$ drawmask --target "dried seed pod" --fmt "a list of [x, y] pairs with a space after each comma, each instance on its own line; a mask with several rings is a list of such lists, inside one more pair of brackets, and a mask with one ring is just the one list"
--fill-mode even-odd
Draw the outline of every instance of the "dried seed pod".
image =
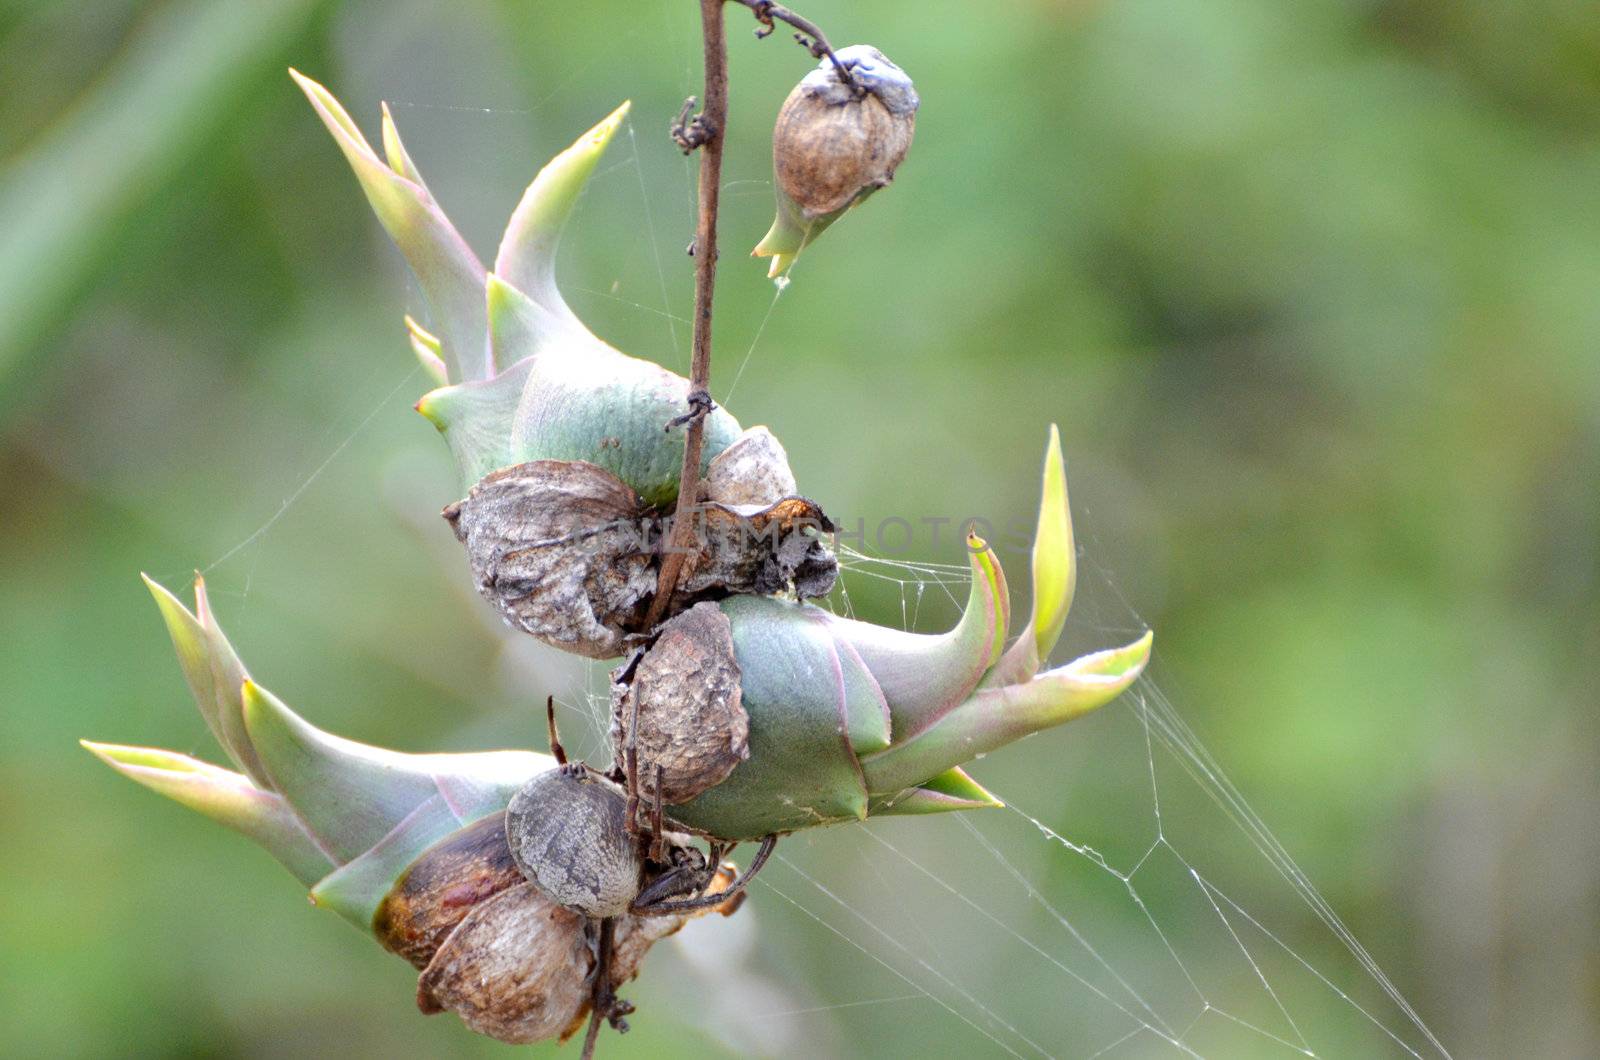
[[635, 493], [611, 473], [584, 461], [539, 460], [503, 468], [487, 475], [474, 486], [467, 498], [448, 507], [443, 513], [466, 548], [479, 591], [511, 625], [563, 649], [594, 658], [609, 658], [621, 654], [624, 635], [642, 621], [645, 607], [656, 586], [656, 575], [642, 535], [647, 508]]
[[745, 430], [734, 443], [710, 461], [702, 485], [702, 499], [730, 506], [756, 505], [765, 507], [797, 494], [797, 484], [788, 462], [786, 452], [776, 437], [764, 425]]
[[565, 767], [537, 774], [512, 797], [505, 813], [506, 836], [513, 859], [523, 875], [555, 902], [596, 919], [624, 914], [639, 892], [642, 864], [634, 837], [629, 834], [625, 820], [626, 796], [616, 785], [584, 767]]
[[649, 765], [640, 779], [641, 788], [654, 795], [655, 769], [660, 767], [663, 799], [668, 804], [684, 803], [724, 780], [748, 754], [749, 719], [741, 704], [740, 678], [729, 621], [714, 603], [701, 603], [665, 623], [655, 642], [628, 674], [627, 667], [617, 673], [625, 679], [613, 685], [613, 749], [617, 761], [626, 760], [631, 721], [638, 716], [637, 746], [638, 760]]
[[550, 900], [534, 884], [523, 882], [476, 906], [446, 940], [419, 977], [417, 1004], [424, 1013], [452, 1010], [474, 1031], [514, 1045], [568, 1035], [581, 1020], [589, 999], [588, 976], [595, 960], [584, 934], [584, 917]]
[[[589, 1012], [595, 956], [581, 915], [552, 901], [534, 883], [522, 882], [476, 905], [444, 942], [419, 977], [417, 1003], [424, 1014], [452, 1010], [473, 1030], [511, 1044], [523, 1044], [560, 1037], [564, 1040], [580, 1029]], [[610, 968], [611, 986], [619, 987], [636, 977], [652, 944], [677, 932], [691, 916], [624, 917], [617, 919]], [[720, 871], [708, 889], [713, 894], [725, 889], [736, 875], [729, 866]], [[730, 914], [738, 899], [706, 911]]]
[[[597, 659], [622, 655], [628, 635], [643, 633], [648, 602], [656, 590], [664, 517], [607, 470], [582, 461], [539, 460], [504, 468], [485, 476], [463, 500], [445, 508], [444, 515], [465, 547], [478, 589], [512, 626], [560, 648]], [[766, 507], [712, 503], [698, 513], [697, 551], [689, 558], [673, 604], [680, 610], [700, 599], [743, 593], [772, 594], [792, 588], [804, 598], [826, 595], [837, 576], [837, 562], [821, 536], [834, 528], [820, 508], [804, 498], [788, 497]], [[792, 481], [781, 447], [749, 432], [744, 454], [722, 467], [717, 489], [727, 496], [762, 496]]]
[[786, 271], [799, 252], [848, 209], [891, 181], [910, 148], [919, 100], [908, 76], [874, 47], [856, 44], [836, 51], [837, 61], [849, 70], [852, 84], [843, 81], [833, 61], [826, 58], [793, 89], [781, 109], [774, 130], [773, 152], [777, 211], [772, 227], [753, 251], [755, 256], [772, 258], [768, 276], [776, 277]]
[[506, 889], [526, 883], [512, 856], [506, 837], [505, 813], [487, 816], [454, 833], [425, 851], [405, 872], [379, 906], [372, 925], [379, 943], [420, 969], [426, 968], [447, 936], [473, 911], [474, 907]]
[[700, 522], [697, 553], [689, 558], [679, 584], [681, 596], [689, 600], [719, 599], [730, 594], [772, 595], [792, 589], [801, 599], [825, 596], [836, 583], [838, 563], [822, 536], [836, 529], [819, 507], [805, 498], [791, 497], [765, 508], [709, 504], [697, 514]]
[[774, 163], [778, 184], [810, 220], [843, 209], [865, 192], [887, 185], [910, 148], [919, 100], [908, 76], [874, 47], [858, 44], [836, 52], [841, 63], [849, 70], [855, 86], [842, 82], [837, 66], [826, 59], [800, 82], [785, 101], [774, 129]]

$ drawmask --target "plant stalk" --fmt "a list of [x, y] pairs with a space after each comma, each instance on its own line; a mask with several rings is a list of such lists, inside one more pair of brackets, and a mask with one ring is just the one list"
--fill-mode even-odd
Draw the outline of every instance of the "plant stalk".
[[662, 560], [656, 594], [647, 617], [646, 628], [653, 628], [666, 612], [686, 558], [693, 546], [695, 530], [693, 515], [698, 503], [703, 448], [704, 410], [709, 410], [709, 394], [714, 290], [717, 262], [717, 226], [724, 138], [728, 111], [728, 72], [723, 0], [700, 0], [704, 47], [704, 106], [698, 121], [702, 130], [695, 251], [695, 302], [692, 323], [691, 402], [701, 401], [687, 424], [679, 492]]

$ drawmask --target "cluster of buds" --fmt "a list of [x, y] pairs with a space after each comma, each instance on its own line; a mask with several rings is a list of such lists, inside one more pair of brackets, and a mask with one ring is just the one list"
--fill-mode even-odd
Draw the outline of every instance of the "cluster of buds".
[[[116, 770], [257, 840], [329, 907], [419, 968], [418, 1004], [426, 1011], [455, 1011], [472, 1029], [511, 1043], [571, 1035], [589, 1013], [618, 1025], [631, 1007], [614, 996], [655, 942], [704, 912], [731, 913], [779, 836], [820, 825], [999, 805], [961, 766], [977, 756], [1106, 704], [1136, 679], [1150, 654], [1150, 636], [1046, 670], [1074, 592], [1075, 561], [1060, 440], [1051, 428], [1032, 563], [1032, 616], [1013, 640], [1006, 576], [986, 542], [968, 535], [972, 585], [961, 619], [946, 634], [922, 635], [843, 618], [806, 600], [827, 594], [837, 575], [826, 514], [799, 493], [782, 446], [763, 426], [745, 430], [722, 408], [707, 413], [701, 494], [680, 499], [681, 433], [668, 429], [690, 398], [689, 381], [601, 342], [569, 309], [554, 282], [555, 249], [574, 202], [627, 111], [625, 103], [542, 169], [515, 209], [491, 269], [482, 265], [434, 201], [384, 109], [381, 158], [326, 88], [294, 74], [417, 276], [432, 315], [429, 330], [407, 317], [412, 349], [439, 385], [416, 404], [445, 437], [460, 467], [462, 499], [444, 509], [480, 591], [513, 627], [580, 656], [623, 660], [612, 673], [613, 766], [604, 772], [565, 759], [551, 721], [551, 756], [525, 751], [410, 756], [356, 744], [316, 730], [251, 679], [218, 626], [198, 581], [194, 611], [150, 582], [195, 699], [235, 770], [162, 750], [87, 743]], [[837, 56], [854, 74], [848, 89], [828, 62], [786, 103], [778, 139], [820, 156], [854, 136], [878, 154], [848, 173], [780, 164], [780, 229], [786, 199], [808, 226], [782, 256], [889, 178], [908, 146], [917, 97], [896, 67], [871, 49], [845, 49]], [[702, 525], [668, 607], [652, 607], [672, 508], [691, 510]], [[762, 844], [743, 877], [724, 858], [740, 841]]]
[[[472, 1029], [510, 1043], [569, 1036], [589, 1014], [597, 953], [588, 921], [525, 877], [508, 837], [508, 806], [531, 779], [556, 777], [561, 769], [551, 755], [519, 750], [450, 754], [407, 754], [376, 748], [331, 735], [311, 725], [252, 679], [213, 616], [202, 581], [196, 580], [193, 612], [162, 586], [147, 579], [200, 712], [235, 769], [222, 768], [173, 751], [88, 742], [83, 745], [121, 774], [257, 841], [309, 889], [313, 904], [334, 911], [420, 970], [416, 1001], [423, 1012], [455, 1011]], [[736, 907], [730, 903], [663, 916], [619, 916], [608, 974], [613, 988], [635, 977], [647, 950], [699, 912]], [[706, 889], [714, 895], [732, 882], [731, 866], [718, 865]]]

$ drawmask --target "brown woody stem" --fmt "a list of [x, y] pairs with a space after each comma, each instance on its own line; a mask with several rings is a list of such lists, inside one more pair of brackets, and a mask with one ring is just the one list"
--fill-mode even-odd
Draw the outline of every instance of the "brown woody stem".
[[[697, 145], [701, 150], [695, 247], [696, 274], [691, 373], [691, 397], [709, 394], [714, 289], [717, 260], [717, 224], [724, 138], [728, 108], [728, 75], [723, 0], [700, 0], [704, 43], [704, 107], [699, 121], [703, 131]], [[657, 589], [647, 617], [646, 628], [653, 628], [666, 612], [685, 558], [694, 543], [694, 519], [700, 485], [704, 421], [703, 413], [688, 419], [678, 498], [661, 565]]]

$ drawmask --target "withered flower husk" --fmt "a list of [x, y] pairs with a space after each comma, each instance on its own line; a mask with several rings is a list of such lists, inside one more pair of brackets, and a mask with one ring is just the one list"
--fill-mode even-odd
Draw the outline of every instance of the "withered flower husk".
[[[666, 518], [608, 471], [583, 461], [540, 460], [506, 467], [485, 476], [463, 500], [449, 506], [443, 513], [465, 546], [479, 591], [511, 625], [555, 646], [593, 658], [613, 658], [624, 653], [629, 635], [644, 633], [645, 614], [656, 589]], [[834, 528], [817, 504], [798, 497], [771, 498], [771, 490], [785, 485], [786, 464], [757, 438], [726, 463], [711, 461], [712, 497], [695, 515], [698, 530], [694, 554], [687, 559], [674, 605], [679, 612], [699, 600], [740, 593], [771, 594], [791, 589], [803, 597], [825, 596], [837, 577], [837, 562], [821, 536]], [[752, 504], [724, 501], [722, 496], [759, 499]]]
[[505, 835], [505, 812], [487, 816], [438, 842], [412, 864], [380, 905], [372, 925], [379, 944], [421, 969], [427, 967], [446, 938], [478, 905], [497, 894], [526, 881], [513, 858]]
[[659, 767], [662, 797], [667, 805], [686, 802], [724, 780], [749, 754], [749, 719], [741, 703], [740, 670], [736, 663], [730, 621], [714, 603], [704, 602], [666, 622], [652, 647], [631, 667], [620, 668], [613, 689], [613, 742], [615, 760], [626, 761], [633, 723], [637, 719], [638, 731], [634, 744], [639, 761], [651, 766], [640, 779], [640, 788], [654, 798]]
[[[473, 1030], [514, 1045], [569, 1036], [581, 1027], [590, 1009], [594, 952], [582, 914], [562, 906], [525, 878], [515, 862], [506, 835], [505, 812], [481, 819], [431, 847], [407, 870], [380, 907], [373, 924], [379, 943], [420, 969], [416, 1003], [424, 1013], [454, 1012]], [[690, 916], [636, 917], [624, 914], [617, 917], [611, 967], [611, 983], [616, 988], [636, 977], [650, 946], [680, 929]], [[724, 892], [737, 874], [733, 866], [723, 865], [706, 891]], [[708, 911], [730, 915], [740, 902], [737, 897]]]
[[839, 60], [849, 69], [854, 85], [844, 83], [832, 61], [824, 61], [794, 88], [782, 106], [774, 130], [774, 168], [779, 187], [799, 207], [804, 218], [811, 221], [842, 210], [863, 195], [889, 183], [908, 152], [912, 139], [919, 100], [908, 77], [876, 48], [860, 45], [838, 50]]

